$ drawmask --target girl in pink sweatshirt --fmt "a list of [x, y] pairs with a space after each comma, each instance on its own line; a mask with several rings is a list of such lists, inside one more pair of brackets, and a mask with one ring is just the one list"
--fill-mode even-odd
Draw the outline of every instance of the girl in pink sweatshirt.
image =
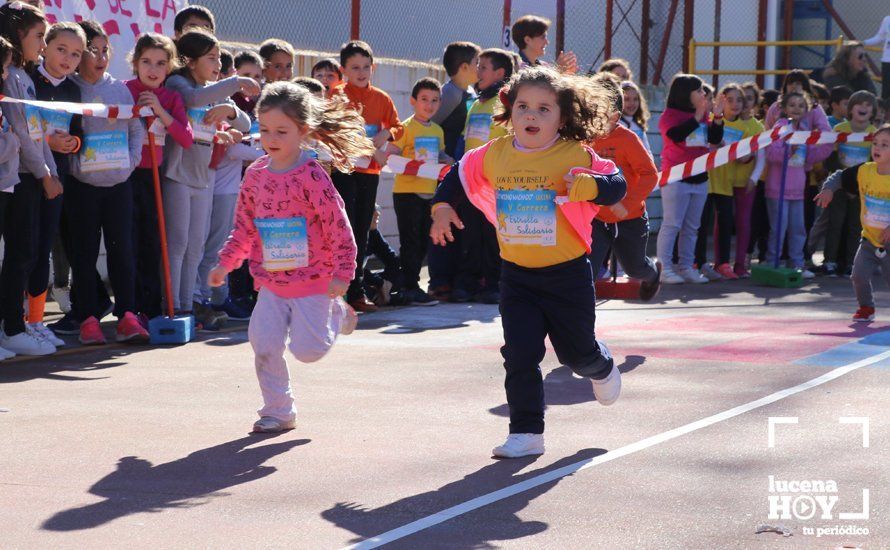
[[324, 168], [302, 148], [306, 140], [315, 139], [333, 152], [335, 168], [351, 170], [349, 159], [373, 154], [373, 144], [364, 135], [362, 117], [339, 102], [326, 103], [298, 85], [288, 82], [277, 82], [266, 87], [258, 103], [257, 109], [262, 145], [267, 153], [247, 169], [238, 199], [234, 229], [219, 255], [220, 262], [209, 274], [209, 285], [220, 286], [229, 272], [247, 260], [259, 294], [247, 333], [255, 352], [255, 366], [264, 402], [253, 428], [254, 432], [277, 432], [295, 427], [296, 413], [284, 351], [289, 336], [288, 348], [299, 361], [308, 362], [318, 361], [330, 350], [338, 334], [348, 334], [355, 328], [356, 315], [342, 299], [355, 270], [356, 247], [343, 202]]
[[[777, 230], [781, 235], [780, 239], [784, 242], [786, 235], [788, 239], [788, 252], [792, 267], [800, 270], [804, 278], [810, 279], [816, 276], [804, 266], [804, 247], [806, 239], [806, 232], [804, 220], [804, 193], [808, 171], [812, 169], [813, 165], [826, 159], [833, 150], [833, 144], [813, 145], [789, 145], [783, 140], [778, 140], [767, 147], [767, 160], [769, 167], [765, 189], [770, 226], [770, 234], [767, 246], [767, 262], [772, 263], [780, 250], [776, 250]], [[783, 95], [781, 99], [781, 108], [788, 118], [779, 118], [775, 124], [775, 128], [791, 125], [795, 131], [804, 131], [813, 130], [807, 114], [811, 111], [811, 99], [803, 92], [791, 92]], [[777, 227], [780, 198], [784, 198], [782, 209], [782, 228]], [[784, 194], [780, 193], [786, 155], [788, 158], [785, 173], [785, 185]]]

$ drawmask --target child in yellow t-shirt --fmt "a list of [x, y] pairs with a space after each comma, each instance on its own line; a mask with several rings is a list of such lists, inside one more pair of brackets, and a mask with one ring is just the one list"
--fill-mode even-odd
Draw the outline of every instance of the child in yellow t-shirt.
[[[832, 276], [843, 273], [849, 274], [852, 272], [854, 256], [858, 243], [861, 230], [859, 219], [860, 201], [854, 196], [839, 192], [827, 210], [828, 221], [825, 238], [824, 259], [823, 269], [827, 275]], [[859, 91], [851, 95], [848, 104], [848, 120], [833, 127], [835, 132], [873, 132], [877, 129], [870, 122], [876, 110], [876, 97], [868, 91]], [[831, 171], [857, 166], [870, 160], [871, 143], [865, 142], [847, 142], [838, 144], [836, 151], [826, 162], [826, 168]]]
[[433, 200], [432, 240], [435, 245], [453, 240], [452, 225], [460, 229], [464, 226], [455, 209], [468, 202], [480, 210], [496, 229], [502, 262], [500, 307], [505, 343], [501, 350], [506, 371], [505, 385], [510, 413], [510, 433], [505, 443], [494, 448], [493, 455], [507, 459], [544, 453], [544, 392], [540, 363], [545, 354], [545, 341], [548, 336], [561, 363], [570, 367], [578, 375], [593, 379], [593, 390], [600, 404], [610, 405], [620, 396], [620, 374], [607, 347], [595, 339], [595, 298], [590, 261], [591, 223], [599, 207], [618, 203], [625, 195], [626, 183], [612, 161], [602, 159], [583, 143], [597, 139], [606, 133], [613, 99], [603, 87], [590, 79], [561, 74], [549, 68], [529, 67], [516, 74], [503, 90], [504, 112], [496, 115], [494, 121], [511, 126], [514, 132], [468, 152], [446, 175]]
[[816, 197], [816, 202], [825, 209], [840, 195], [851, 194], [855, 199], [857, 194], [860, 207], [861, 240], [854, 259], [851, 278], [859, 306], [853, 317], [854, 321], [868, 322], [874, 319], [875, 307], [871, 280], [874, 273], [879, 267], [885, 281], [890, 285], [890, 256], [886, 253], [890, 243], [890, 125], [886, 124], [875, 132], [871, 154], [875, 161], [851, 167], [835, 173], [824, 183], [822, 192]]
[[[436, 179], [400, 174], [395, 177], [393, 196], [400, 241], [400, 260], [403, 279], [401, 293], [404, 301], [412, 305], [437, 305], [437, 301], [421, 290], [419, 283], [420, 270], [427, 251], [428, 236], [431, 222], [430, 213], [430, 200], [435, 192], [438, 183]], [[417, 161], [435, 164], [440, 162], [449, 163], [453, 160], [444, 153], [444, 134], [441, 127], [430, 120], [437, 110], [441, 99], [441, 86], [436, 80], [426, 77], [416, 82], [413, 88], [410, 102], [415, 114], [402, 122], [402, 131], [398, 139], [388, 144], [386, 150], [387, 154], [398, 154]]]

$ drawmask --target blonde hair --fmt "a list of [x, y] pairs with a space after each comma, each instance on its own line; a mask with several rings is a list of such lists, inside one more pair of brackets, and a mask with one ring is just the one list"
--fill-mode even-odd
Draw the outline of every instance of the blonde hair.
[[499, 92], [501, 107], [494, 117], [495, 122], [506, 126], [511, 121], [512, 107], [520, 89], [525, 86], [537, 86], [549, 89], [555, 93], [563, 124], [558, 131], [561, 138], [583, 142], [591, 141], [608, 133], [608, 122], [615, 99], [604, 86], [589, 78], [563, 74], [546, 67], [535, 66], [525, 68], [516, 73]]
[[128, 60], [132, 67], [134, 75], [137, 74], [137, 62], [145, 52], [150, 49], [159, 49], [166, 53], [168, 60], [168, 75], [180, 68], [179, 56], [176, 45], [172, 39], [164, 35], [148, 32], [140, 35], [135, 44], [133, 52], [128, 56]]
[[77, 23], [69, 22], [58, 22], [51, 26], [45, 37], [45, 42], [48, 44], [58, 37], [62, 32], [70, 32], [82, 40], [84, 49], [87, 45], [87, 40], [86, 35], [82, 28]]
[[340, 171], [349, 172], [354, 168], [351, 159], [372, 155], [375, 150], [373, 143], [365, 134], [364, 121], [357, 111], [347, 106], [346, 100], [340, 99], [325, 100], [312, 94], [308, 89], [291, 82], [282, 81], [270, 84], [265, 87], [257, 105], [256, 112], [260, 114], [277, 109], [301, 127], [306, 127], [310, 136], [329, 149], [333, 158], [332, 165]]
[[645, 131], [648, 130], [648, 122], [651, 116], [648, 106], [648, 103], [637, 84], [630, 80], [626, 80], [621, 83], [622, 94], [627, 88], [635, 91], [639, 99], [639, 106], [636, 112], [632, 116], [633, 120]]
[[[822, 76], [838, 75], [846, 81], [849, 81], [858, 75], [852, 73], [848, 63], [849, 59], [856, 49], [864, 47], [863, 43], [858, 41], [850, 41], [838, 48], [833, 58], [824, 72]], [[864, 71], [867, 75], [872, 75], [866, 64]]]

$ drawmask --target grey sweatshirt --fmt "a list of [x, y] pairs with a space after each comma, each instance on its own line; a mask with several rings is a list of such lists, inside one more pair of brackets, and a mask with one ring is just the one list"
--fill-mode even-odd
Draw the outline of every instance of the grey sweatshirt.
[[[180, 75], [172, 75], [164, 86], [181, 94], [186, 110], [225, 104], [234, 107], [237, 117], [228, 123], [236, 129], [245, 133], [249, 131], [251, 122], [249, 116], [238, 108], [229, 97], [241, 89], [238, 77], [232, 77], [207, 85], [199, 85], [190, 78]], [[212, 145], [196, 142], [190, 149], [185, 149], [168, 136], [165, 145], [165, 178], [169, 181], [197, 188], [208, 188], [214, 184], [215, 172], [209, 168], [212, 154]]]
[[14, 186], [20, 181], [18, 174], [20, 147], [19, 141], [17, 135], [4, 128], [0, 133], [0, 190], [4, 190]]
[[[145, 128], [139, 117], [127, 120], [112, 120], [103, 118], [84, 116], [83, 121], [83, 144], [78, 154], [72, 155], [71, 174], [79, 181], [98, 187], [111, 187], [126, 181], [141, 161], [142, 147], [145, 136]], [[92, 85], [77, 75], [71, 77], [81, 90], [82, 101], [86, 103], [102, 103], [108, 105], [118, 104], [133, 105], [133, 97], [123, 81], [117, 80], [107, 73], [97, 82]], [[126, 147], [130, 155], [127, 168], [104, 169], [100, 171], [89, 171], [88, 164], [97, 154], [101, 157], [102, 151], [94, 146], [99, 135], [110, 132], [122, 133], [127, 136]]]
[[[20, 104], [2, 103], [0, 107], [13, 132], [18, 138], [20, 147], [18, 172], [30, 173], [39, 180], [49, 174], [57, 176], [57, 171], [51, 150], [45, 139], [35, 141], [30, 137], [25, 111], [25, 106]], [[37, 99], [34, 82], [23, 68], [10, 66], [8, 70], [8, 76], [3, 83], [3, 94], [12, 98], [33, 100]]]

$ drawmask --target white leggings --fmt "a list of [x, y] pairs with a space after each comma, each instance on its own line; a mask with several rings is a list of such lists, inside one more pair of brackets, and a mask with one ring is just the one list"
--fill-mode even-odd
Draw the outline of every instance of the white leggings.
[[283, 298], [262, 287], [248, 326], [248, 336], [255, 353], [255, 366], [264, 404], [258, 412], [260, 416], [269, 416], [282, 421], [290, 421], [296, 419], [296, 408], [290, 383], [289, 371], [284, 355], [286, 346], [298, 361], [307, 363], [317, 361], [326, 355], [335, 342], [347, 313], [346, 306], [342, 299], [332, 299], [325, 295], [315, 295], [298, 298]]

